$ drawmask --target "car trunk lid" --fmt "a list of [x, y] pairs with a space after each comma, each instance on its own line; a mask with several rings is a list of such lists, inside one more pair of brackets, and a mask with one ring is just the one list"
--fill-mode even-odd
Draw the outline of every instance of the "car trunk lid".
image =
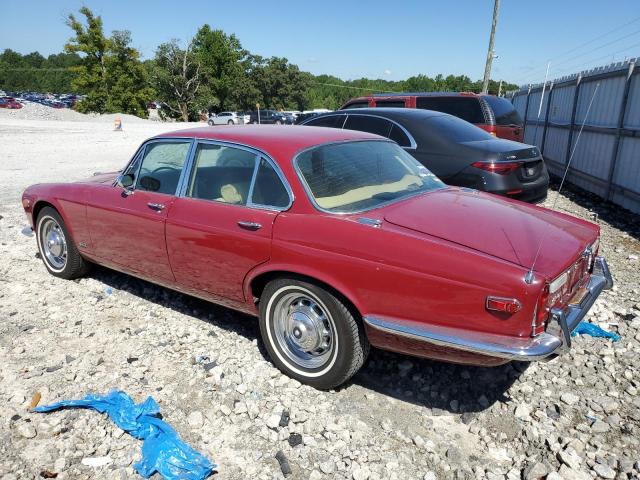
[[598, 227], [581, 220], [538, 207], [465, 188], [448, 188], [409, 199], [385, 208], [384, 219], [394, 225], [453, 242], [530, 269], [539, 247], [540, 251], [534, 270], [551, 279], [573, 263], [586, 246], [597, 239]]

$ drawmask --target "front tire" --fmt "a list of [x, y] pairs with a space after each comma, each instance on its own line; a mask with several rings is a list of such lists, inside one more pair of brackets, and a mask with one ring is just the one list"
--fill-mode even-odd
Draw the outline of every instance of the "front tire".
[[364, 333], [356, 321], [357, 314], [338, 296], [315, 284], [290, 278], [282, 278], [271, 281], [265, 288], [260, 301], [260, 328], [263, 341], [273, 362], [283, 373], [302, 382], [323, 390], [334, 388], [346, 382], [362, 367], [369, 351], [369, 344]]
[[49, 273], [57, 277], [70, 280], [84, 276], [90, 268], [90, 264], [82, 258], [70, 235], [60, 214], [54, 208], [46, 207], [39, 212], [36, 223], [36, 238], [40, 255]]
[[232, 120], [230, 120], [226, 123], [229, 125], [234, 125], [234, 121]]

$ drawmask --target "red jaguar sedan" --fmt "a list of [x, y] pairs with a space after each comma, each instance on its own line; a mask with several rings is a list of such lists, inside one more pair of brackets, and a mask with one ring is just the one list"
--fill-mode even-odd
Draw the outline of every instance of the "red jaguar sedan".
[[552, 357], [571, 345], [571, 333], [604, 288], [613, 285], [606, 261], [598, 255], [599, 228], [594, 224], [550, 210], [464, 188], [448, 187], [394, 142], [375, 135], [355, 131], [313, 127], [234, 126], [217, 129], [203, 128], [164, 134], [144, 142], [123, 170], [71, 184], [42, 184], [28, 187], [21, 200], [36, 237], [43, 262], [51, 274], [69, 280], [85, 274], [93, 262], [259, 317], [260, 330], [270, 358], [285, 374], [324, 390], [344, 383], [362, 367], [371, 346], [415, 355], [466, 364], [497, 365], [513, 360], [538, 360]]

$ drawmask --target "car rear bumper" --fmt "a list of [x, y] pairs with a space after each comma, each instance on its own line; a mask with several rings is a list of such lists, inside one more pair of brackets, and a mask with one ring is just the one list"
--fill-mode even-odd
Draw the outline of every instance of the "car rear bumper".
[[418, 322], [372, 316], [365, 316], [364, 321], [368, 329], [390, 335], [403, 337], [412, 341], [446, 348], [456, 351], [462, 351], [487, 357], [491, 357], [507, 361], [512, 360], [527, 361], [542, 360], [561, 353], [571, 347], [571, 334], [578, 324], [587, 313], [602, 291], [612, 287], [613, 281], [606, 260], [597, 256], [593, 272], [588, 283], [580, 293], [580, 302], [569, 305], [563, 309], [552, 309], [550, 321], [547, 331], [535, 337], [514, 337], [489, 333], [485, 333], [435, 325], [428, 325]]

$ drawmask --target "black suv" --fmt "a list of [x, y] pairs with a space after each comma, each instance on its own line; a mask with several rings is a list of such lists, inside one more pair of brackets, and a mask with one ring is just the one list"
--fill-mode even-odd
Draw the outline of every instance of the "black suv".
[[258, 111], [254, 111], [248, 112], [250, 119], [249, 123], [254, 124], [288, 124], [292, 123], [284, 113], [278, 112], [274, 110], [259, 110], [259, 116]]

